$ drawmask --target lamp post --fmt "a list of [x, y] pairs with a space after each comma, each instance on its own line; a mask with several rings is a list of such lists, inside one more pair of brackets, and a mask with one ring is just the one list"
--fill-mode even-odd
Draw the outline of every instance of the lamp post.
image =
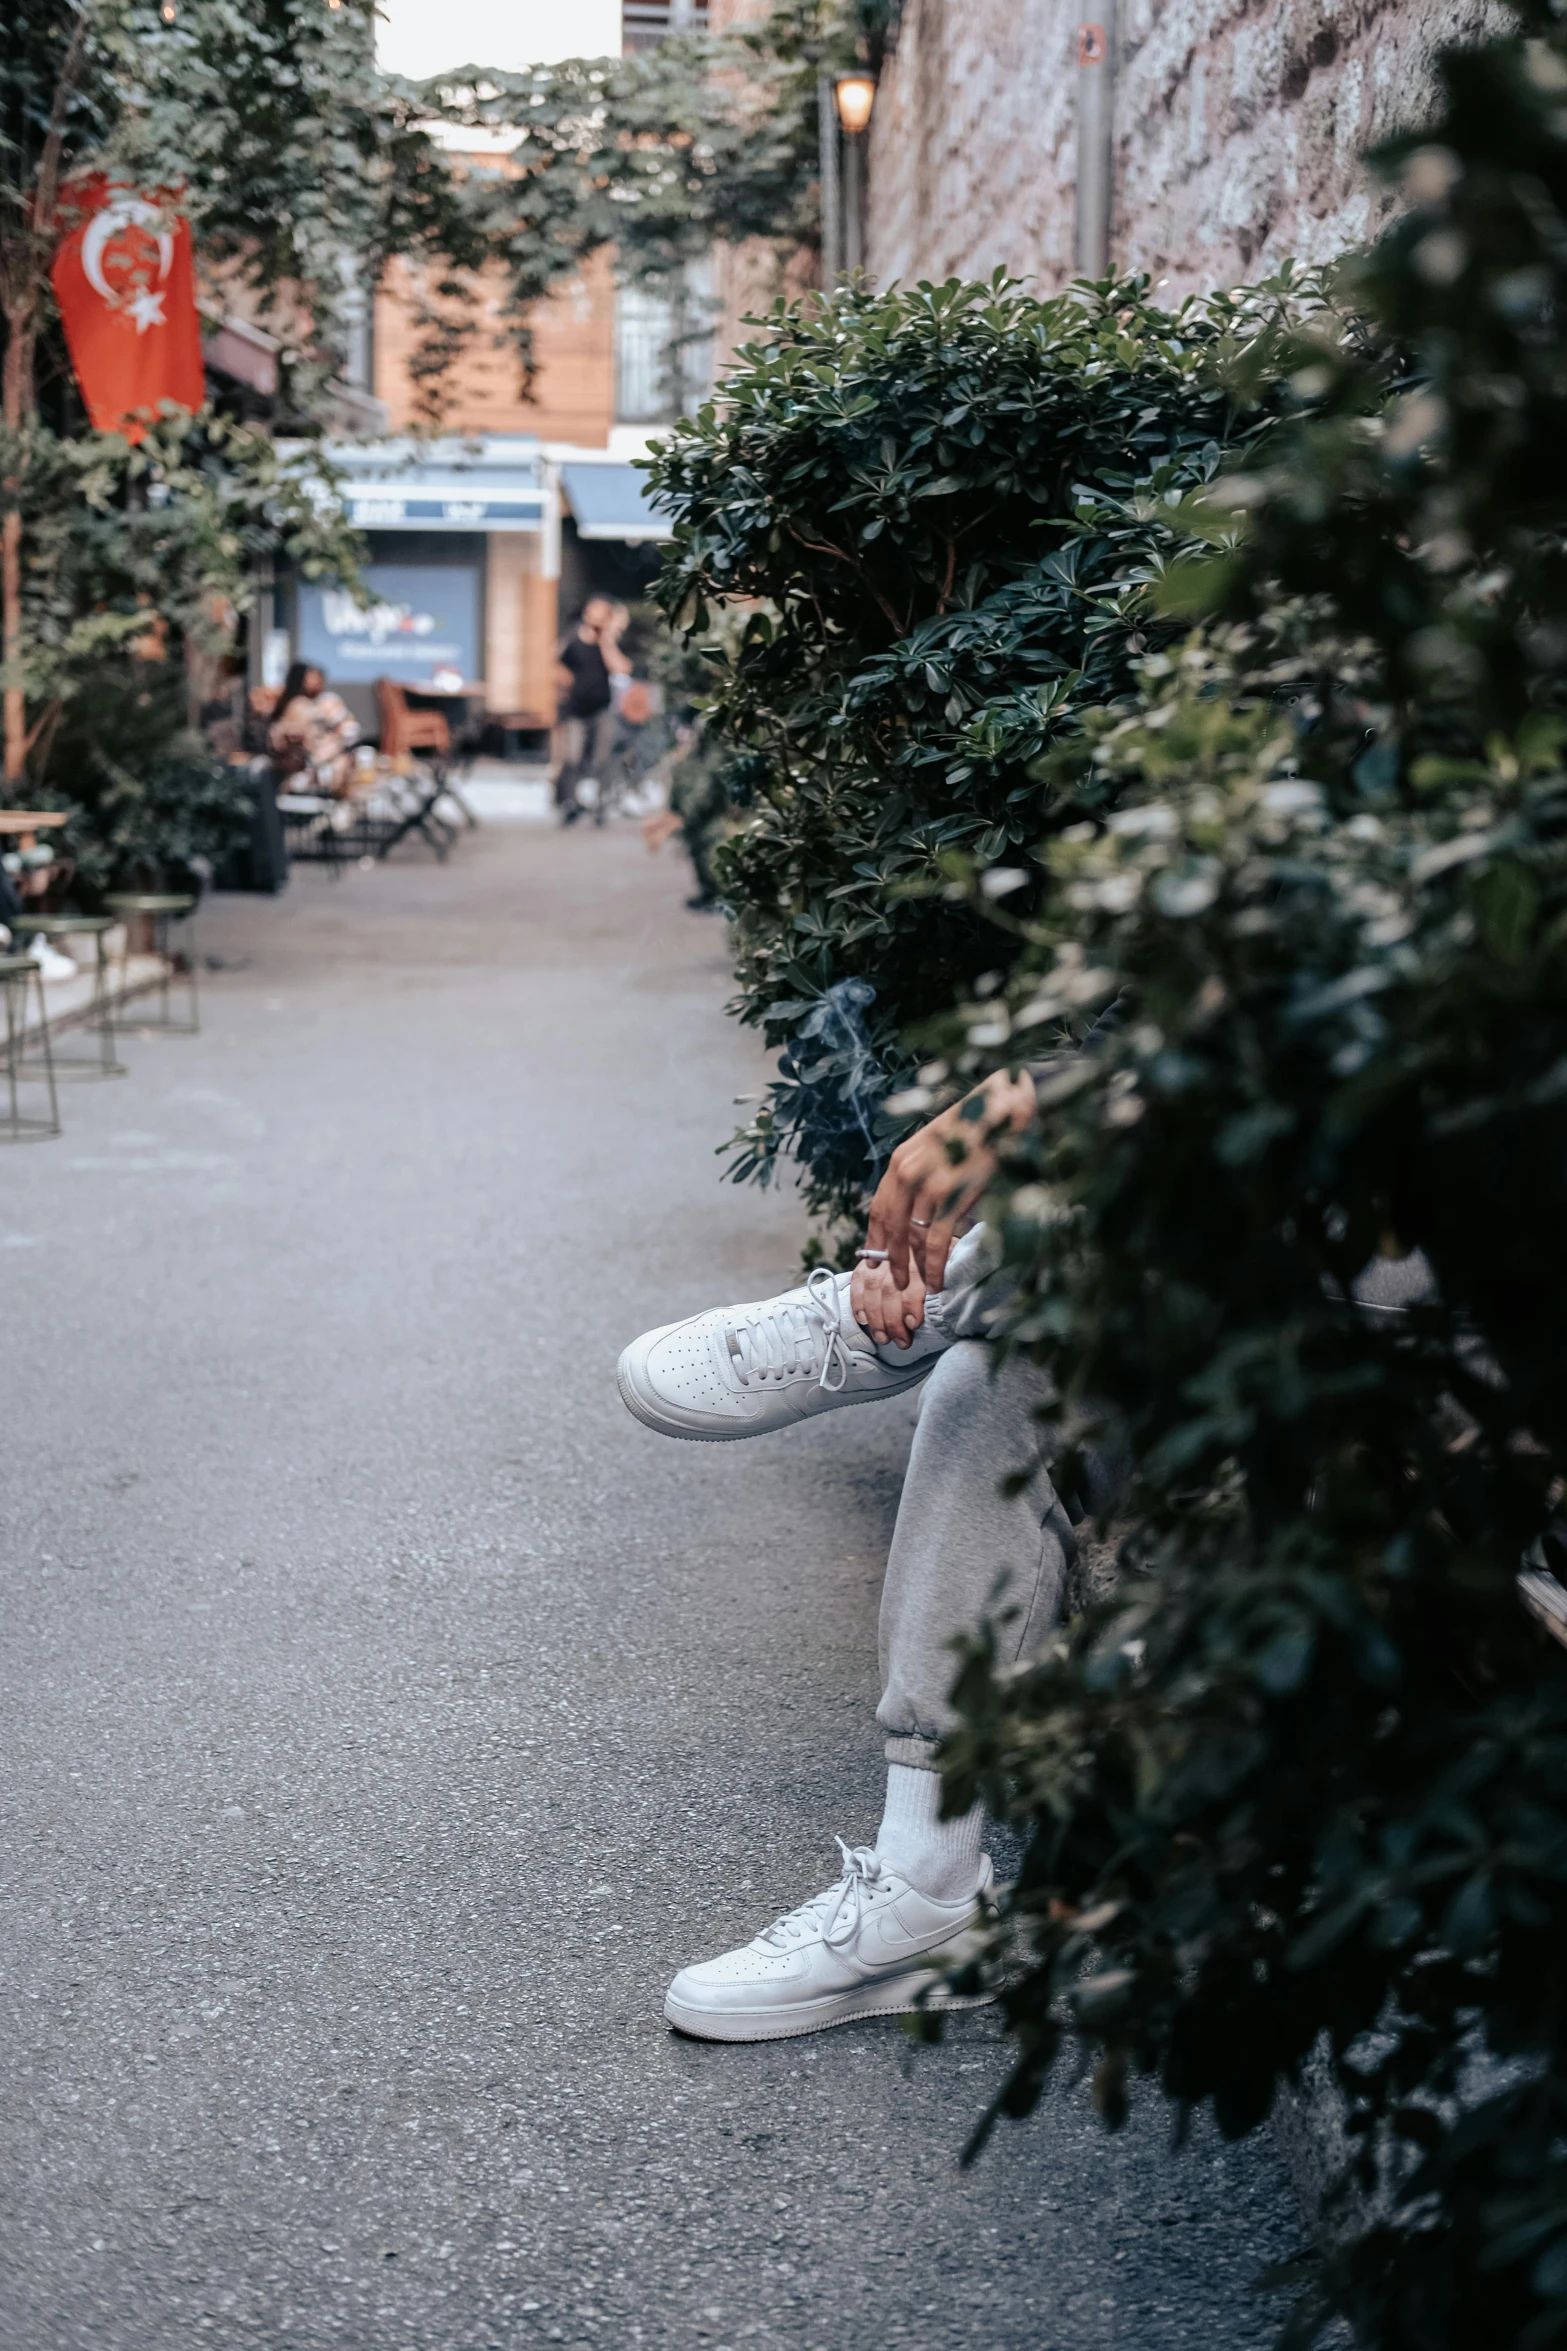
[[834, 77], [833, 94], [837, 116], [844, 135], [842, 184], [842, 217], [843, 269], [851, 272], [862, 268], [864, 260], [864, 237], [865, 139], [876, 96], [876, 78], [862, 67]]
[[1099, 18], [1079, 24], [1077, 51], [1078, 154], [1077, 161], [1075, 264], [1079, 275], [1097, 279], [1109, 273], [1111, 237], [1113, 108], [1117, 0], [1099, 0]]
[[821, 286], [824, 293], [831, 293], [840, 271], [842, 226], [839, 128], [832, 78], [823, 70], [818, 81], [819, 176], [821, 228]]

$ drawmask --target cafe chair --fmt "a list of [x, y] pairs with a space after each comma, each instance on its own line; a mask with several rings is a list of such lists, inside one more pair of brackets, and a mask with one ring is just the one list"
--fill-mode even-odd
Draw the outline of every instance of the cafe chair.
[[[41, 972], [36, 960], [24, 954], [0, 953], [0, 992], [4, 1005], [3, 1065], [0, 1069], [7, 1090], [0, 1111], [0, 1142], [18, 1142], [58, 1136], [61, 1131], [53, 1062]], [[36, 997], [38, 1039], [36, 1051], [30, 1056], [25, 1046], [29, 991]], [[28, 1085], [42, 1087], [47, 1108], [26, 1113], [21, 1108], [22, 1088]]]
[[18, 930], [53, 941], [75, 938], [91, 939], [94, 951], [92, 996], [80, 1023], [83, 1031], [97, 1042], [85, 1052], [63, 1052], [53, 1055], [53, 1072], [56, 1079], [107, 1078], [127, 1074], [126, 1065], [117, 1058], [109, 982], [108, 935], [117, 927], [115, 917], [108, 915], [26, 913], [13, 926]]
[[[121, 967], [121, 985], [113, 1000], [113, 1026], [120, 1031], [156, 1030], [172, 1034], [197, 1034], [200, 1028], [194, 917], [198, 899], [192, 894], [148, 892], [106, 893], [104, 903], [125, 925], [126, 940]], [[128, 999], [129, 967], [133, 939], [150, 937], [151, 950], [160, 958], [161, 970], [156, 986], [158, 1010], [148, 1010], [139, 998], [133, 1003]], [[183, 1012], [176, 1011], [171, 991], [176, 976], [181, 980], [185, 1004]], [[183, 926], [182, 949], [177, 957], [171, 938], [176, 925]]]
[[375, 687], [381, 723], [380, 755], [393, 771], [385, 776], [384, 789], [394, 804], [393, 820], [382, 829], [373, 854], [383, 860], [404, 840], [417, 832], [443, 862], [457, 833], [438, 812], [438, 805], [450, 792], [451, 732], [446, 716], [438, 711], [409, 708], [404, 688], [394, 680], [378, 678]]
[[374, 681], [380, 728], [380, 751], [392, 760], [410, 754], [433, 755], [440, 762], [450, 759], [451, 739], [447, 718], [440, 710], [410, 709], [403, 685], [384, 676]]

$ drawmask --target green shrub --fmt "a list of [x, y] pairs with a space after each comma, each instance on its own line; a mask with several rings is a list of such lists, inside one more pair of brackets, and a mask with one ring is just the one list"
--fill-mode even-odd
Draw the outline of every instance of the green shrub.
[[91, 899], [111, 888], [183, 888], [207, 874], [249, 838], [253, 804], [245, 781], [186, 722], [186, 681], [181, 665], [120, 654], [81, 665], [51, 738], [40, 799], [70, 810], [65, 842], [76, 863], [77, 893]]
[[711, 605], [754, 605], [709, 698], [709, 731], [732, 755], [727, 786], [750, 818], [715, 861], [738, 952], [739, 1014], [784, 1053], [779, 1077], [740, 1146], [733, 1173], [767, 1180], [786, 1151], [803, 1163], [813, 1210], [850, 1214], [873, 1179], [884, 1144], [874, 1125], [878, 1105], [911, 1071], [904, 1035], [1006, 951], [968, 905], [928, 893], [949, 853], [1003, 859], [1032, 845], [1052, 813], [1069, 816], [1031, 781], [1027, 763], [1085, 707], [1127, 687], [1134, 654], [1175, 634], [1145, 593], [1176, 543], [1174, 507], [1264, 427], [1276, 399], [1266, 355], [1296, 308], [1318, 298], [1306, 280], [1162, 311], [1137, 279], [1035, 301], [999, 276], [988, 287], [951, 283], [880, 295], [849, 288], [827, 303], [774, 311], [726, 377], [721, 400], [668, 440], [652, 468], [654, 490], [676, 521], [658, 596], [682, 629], [703, 631]]
[[28, 798], [72, 812], [67, 839], [83, 890], [181, 880], [222, 859], [248, 829], [251, 803], [246, 788], [191, 726], [196, 677], [228, 649], [234, 608], [249, 597], [257, 564], [281, 548], [305, 575], [353, 578], [362, 543], [334, 504], [313, 494], [314, 485], [283, 463], [263, 433], [209, 413], [198, 419], [169, 418], [133, 448], [115, 434], [58, 435], [35, 420], [23, 434], [0, 434], [0, 474], [13, 466], [23, 517], [23, 674], [28, 708]]
[[[1055, 1369], [1070, 1429], [1118, 1428], [1134, 1465], [1119, 1593], [1025, 1671], [998, 1671], [988, 1635], [969, 1646], [948, 1766], [955, 1803], [981, 1788], [1029, 1832], [1027, 1860], [997, 1939], [1022, 1965], [1004, 1996], [1020, 2055], [999, 2109], [1027, 2110], [1068, 2032], [1097, 2047], [1100, 2105], [1117, 2120], [1137, 2072], [1236, 2135], [1256, 2126], [1323, 2033], [1348, 2110], [1361, 2203], [1330, 2228], [1292, 2339], [1315, 2341], [1337, 2311], [1384, 2351], [1534, 2350], [1567, 2337], [1567, 1658], [1518, 1603], [1521, 1560], [1567, 1568], [1567, 710], [1562, 689], [1567, 529], [1567, 39], [1542, 9], [1531, 34], [1447, 55], [1442, 119], [1388, 153], [1411, 207], [1357, 275], [1366, 334], [1304, 337], [1286, 354], [1294, 414], [1194, 518], [1217, 549], [1168, 575], [1164, 609], [1209, 609], [1204, 632], [1143, 664], [1137, 708], [1097, 712], [1040, 767], [1041, 788], [1084, 813], [1043, 847], [1048, 886], [1019, 923], [1007, 987], [948, 1025], [949, 1083], [1037, 1051], [1122, 987], [1129, 1016], [1099, 1052], [1064, 1062], [994, 1207], [1019, 1286], [1010, 1337]], [[1356, 1303], [1363, 1270], [1391, 1265], [1432, 1282], [1398, 1315]]]

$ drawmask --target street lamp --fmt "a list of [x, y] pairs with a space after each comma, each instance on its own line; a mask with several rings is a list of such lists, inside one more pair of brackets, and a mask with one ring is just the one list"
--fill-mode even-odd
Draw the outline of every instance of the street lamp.
[[864, 167], [864, 135], [870, 121], [876, 94], [876, 78], [862, 68], [834, 76], [833, 95], [837, 118], [843, 132], [842, 211], [843, 265], [847, 271], [855, 271], [863, 265]]
[[838, 115], [844, 132], [852, 138], [862, 134], [868, 126], [874, 105], [877, 85], [874, 76], [863, 70], [856, 70], [835, 77], [834, 94]]

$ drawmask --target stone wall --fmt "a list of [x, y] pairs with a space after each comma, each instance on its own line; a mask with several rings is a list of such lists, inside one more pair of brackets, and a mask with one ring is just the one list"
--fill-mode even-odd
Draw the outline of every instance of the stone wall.
[[[1363, 149], [1419, 114], [1430, 93], [1432, 55], [1443, 42], [1472, 35], [1500, 13], [1485, 0], [1121, 0], [1115, 102], [1114, 266], [1144, 269], [1176, 291], [1258, 277], [1287, 255], [1320, 261], [1369, 235], [1388, 201], [1358, 162]], [[905, 0], [901, 32], [880, 89], [871, 131], [868, 263], [877, 281], [986, 275], [999, 264], [1050, 289], [1073, 274], [1077, 32], [1093, 0]]]

